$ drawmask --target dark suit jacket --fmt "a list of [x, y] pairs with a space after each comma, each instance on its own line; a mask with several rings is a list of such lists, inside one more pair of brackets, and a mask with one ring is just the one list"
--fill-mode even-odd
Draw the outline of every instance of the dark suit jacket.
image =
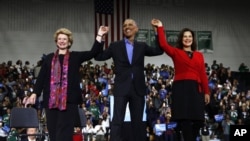
[[[125, 41], [123, 40], [119, 40], [121, 41], [114, 42], [109, 45], [109, 47], [95, 57], [95, 60], [99, 61], [103, 61], [112, 58], [114, 63], [115, 69], [114, 71], [115, 75], [114, 92], [114, 96], [124, 96], [128, 94], [128, 90], [130, 89], [131, 85], [134, 85], [136, 89], [137, 93], [137, 94], [141, 96], [146, 95], [146, 89], [144, 71], [144, 60], [145, 56], [154, 56], [163, 54], [163, 50], [159, 47], [157, 42], [156, 47], [152, 47], [143, 42], [139, 42], [135, 41], [134, 44], [133, 55], [132, 60], [132, 64], [130, 64], [127, 53], [126, 48]], [[133, 74], [133, 78], [132, 80], [132, 76]], [[158, 41], [157, 38], [156, 41]]]
[[[69, 62], [68, 71], [68, 81], [67, 98], [67, 102], [70, 103], [74, 104], [78, 104], [82, 103], [82, 98], [80, 86], [79, 84], [81, 80], [79, 69], [82, 63], [91, 59], [98, 54], [98, 53], [103, 51], [103, 43], [104, 42], [100, 43], [97, 41], [95, 41], [90, 51], [74, 51], [70, 52]], [[50, 84], [51, 68], [51, 64], [54, 53], [47, 54], [45, 59], [43, 59], [43, 63], [36, 82], [34, 88], [34, 93], [36, 93], [39, 97], [43, 91], [43, 97], [45, 109], [46, 107], [47, 109], [50, 95]]]

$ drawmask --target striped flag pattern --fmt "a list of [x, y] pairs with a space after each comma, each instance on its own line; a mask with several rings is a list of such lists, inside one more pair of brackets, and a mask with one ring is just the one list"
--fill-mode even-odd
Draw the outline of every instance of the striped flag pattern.
[[94, 1], [95, 15], [95, 33], [97, 33], [100, 26], [103, 25], [108, 26], [109, 28], [109, 32], [105, 40], [105, 47], [108, 47], [109, 43], [113, 42], [114, 41], [121, 40], [123, 37], [122, 27], [123, 21], [129, 17], [130, 0], [96, 0]]

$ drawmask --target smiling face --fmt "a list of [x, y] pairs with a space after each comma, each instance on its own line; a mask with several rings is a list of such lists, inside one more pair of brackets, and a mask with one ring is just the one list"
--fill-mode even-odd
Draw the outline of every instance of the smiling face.
[[195, 40], [195, 35], [194, 31], [190, 30], [192, 29], [187, 28], [183, 28], [179, 34], [178, 37], [176, 44], [176, 47], [180, 49], [182, 49], [186, 51], [196, 51], [197, 47], [196, 38]]
[[131, 39], [133, 40], [135, 36], [138, 31], [138, 29], [137, 25], [135, 21], [131, 19], [126, 19], [123, 24], [123, 34], [124, 34], [126, 38]]
[[58, 48], [63, 50], [68, 48], [70, 45], [69, 39], [67, 35], [63, 34], [58, 34], [56, 42], [56, 44]]
[[184, 32], [182, 39], [182, 43], [184, 48], [190, 48], [191, 50], [191, 46], [193, 42], [193, 37], [191, 32], [189, 31], [185, 31], [187, 32]]
[[69, 49], [72, 45], [73, 43], [73, 39], [72, 32], [68, 29], [65, 28], [61, 28], [57, 30], [54, 34], [54, 39], [58, 48], [58, 49], [63, 50]]

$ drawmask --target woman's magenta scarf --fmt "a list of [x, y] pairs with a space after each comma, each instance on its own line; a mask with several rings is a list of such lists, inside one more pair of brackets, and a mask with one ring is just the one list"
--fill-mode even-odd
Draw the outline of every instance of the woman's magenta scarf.
[[50, 109], [54, 108], [58, 108], [60, 110], [64, 110], [66, 109], [67, 95], [68, 77], [68, 71], [69, 55], [69, 51], [67, 50], [66, 54], [65, 54], [62, 67], [61, 66], [59, 59], [59, 50], [57, 50], [54, 55], [52, 60], [51, 67], [51, 71], [50, 86], [50, 90], [49, 107]]

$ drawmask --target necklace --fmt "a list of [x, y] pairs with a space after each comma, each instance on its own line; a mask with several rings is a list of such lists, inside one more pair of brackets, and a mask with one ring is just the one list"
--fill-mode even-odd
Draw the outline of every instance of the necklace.
[[191, 51], [185, 51], [189, 57], [190, 58], [194, 57], [193, 56], [193, 52]]

